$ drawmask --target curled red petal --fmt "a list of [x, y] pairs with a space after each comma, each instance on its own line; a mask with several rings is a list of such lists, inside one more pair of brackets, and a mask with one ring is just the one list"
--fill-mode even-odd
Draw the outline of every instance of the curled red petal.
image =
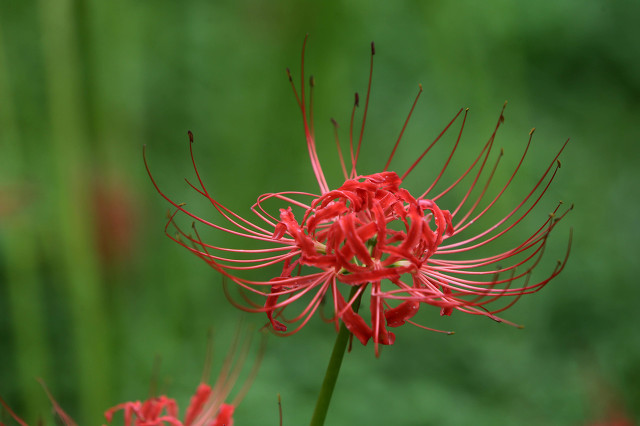
[[406, 321], [410, 319], [418, 312], [420, 305], [419, 301], [412, 300], [408, 300], [403, 302], [394, 308], [390, 308], [385, 311], [384, 314], [387, 321], [387, 325], [390, 327], [397, 327], [403, 325]]
[[340, 317], [347, 329], [365, 346], [372, 336], [372, 330], [366, 323], [363, 318], [354, 312], [351, 306], [346, 307], [346, 303], [342, 295], [338, 292], [336, 296], [336, 299], [338, 310], [343, 313]]

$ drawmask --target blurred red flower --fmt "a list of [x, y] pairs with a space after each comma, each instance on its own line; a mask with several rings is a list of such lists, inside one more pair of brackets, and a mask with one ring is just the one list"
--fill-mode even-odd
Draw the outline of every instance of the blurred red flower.
[[[238, 332], [223, 363], [222, 369], [213, 387], [206, 383], [211, 364], [211, 351], [209, 350], [202, 380], [191, 399], [183, 420], [179, 419], [178, 405], [175, 400], [164, 395], [151, 397], [143, 402], [139, 401], [125, 402], [106, 410], [104, 414], [107, 421], [110, 425], [116, 412], [123, 411], [124, 426], [233, 426], [233, 416], [235, 409], [247, 393], [257, 373], [264, 350], [264, 338], [255, 362], [243, 385], [230, 403], [226, 402], [240, 375], [250, 349], [251, 339], [247, 337], [242, 338]], [[66, 426], [76, 426], [75, 422], [58, 404], [42, 381], [40, 382], [48, 396], [61, 423]], [[5, 408], [9, 415], [22, 426], [28, 426], [25, 422], [13, 412], [4, 400], [0, 397], [0, 405]]]
[[[561, 202], [532, 234], [520, 240], [509, 249], [487, 256], [477, 250], [491, 244], [513, 230], [536, 206], [554, 178], [560, 165], [558, 158], [566, 143], [554, 157], [533, 187], [502, 218], [479, 231], [473, 231], [472, 225], [487, 214], [510, 186], [530, 147], [533, 130], [520, 160], [508, 179], [492, 197], [487, 192], [503, 152], [498, 155], [494, 167], [487, 166], [497, 130], [504, 121], [503, 110], [491, 136], [461, 175], [439, 193], [433, 193], [458, 147], [467, 117], [467, 110], [462, 109], [410, 167], [402, 174], [388, 170], [422, 90], [421, 86], [398, 138], [383, 169], [378, 173], [363, 176], [356, 171], [368, 110], [375, 48], [372, 42], [371, 69], [360, 133], [354, 139], [354, 116], [360, 100], [357, 93], [350, 123], [349, 161], [347, 167], [338, 136], [338, 124], [333, 120], [339, 157], [345, 181], [341, 186], [332, 190], [327, 183], [316, 149], [312, 112], [313, 76], [310, 80], [309, 100], [305, 91], [304, 60], [306, 38], [302, 49], [301, 86], [298, 93], [287, 70], [301, 112], [311, 165], [319, 186], [320, 194], [292, 191], [262, 194], [251, 209], [260, 222], [253, 222], [228, 209], [211, 195], [203, 183], [193, 155], [193, 135], [189, 132], [191, 157], [198, 184], [186, 183], [209, 200], [222, 221], [208, 220], [195, 214], [163, 193], [152, 176], [145, 156], [145, 164], [155, 188], [174, 207], [165, 229], [168, 235], [239, 286], [242, 298], [239, 302], [226, 290], [232, 302], [245, 311], [266, 312], [274, 332], [283, 336], [295, 333], [308, 322], [326, 298], [332, 299], [333, 314], [330, 320], [338, 327], [340, 320], [363, 345], [373, 338], [377, 354], [379, 344], [393, 344], [395, 337], [388, 329], [410, 322], [422, 305], [439, 307], [441, 315], [451, 315], [453, 310], [503, 321], [497, 314], [512, 305], [523, 295], [538, 291], [564, 268], [569, 251], [548, 275], [531, 282], [531, 273], [541, 260], [549, 234], [571, 208], [560, 211]], [[402, 187], [403, 181], [460, 116], [463, 121], [449, 157], [438, 162], [440, 171], [432, 184], [416, 197]], [[204, 243], [194, 223], [193, 234], [185, 232], [175, 221], [178, 212], [211, 229], [245, 240], [233, 248]], [[442, 208], [441, 199], [461, 183], [471, 180], [458, 203]], [[365, 293], [369, 299], [370, 315], [369, 322], [353, 308]], [[242, 271], [263, 269], [267, 279], [251, 280]], [[284, 309], [298, 301], [302, 307], [296, 315], [284, 317]], [[265, 297], [265, 304], [253, 302], [251, 294]], [[498, 307], [487, 307], [498, 300], [507, 301]], [[263, 245], [252, 249], [248, 239]], [[285, 323], [297, 325], [289, 331]], [[352, 289], [347, 300], [343, 293]], [[279, 264], [278, 273], [271, 269]]]
[[145, 401], [126, 402], [115, 406], [105, 412], [105, 417], [110, 424], [115, 412], [124, 411], [124, 426], [163, 426], [167, 424], [178, 426], [202, 425], [207, 426], [233, 426], [233, 420], [232, 416], [235, 409], [234, 405], [224, 404], [224, 398], [220, 398], [208, 384], [200, 383], [187, 409], [184, 422], [179, 420], [178, 406], [175, 400], [164, 396], [150, 398]]
[[230, 403], [226, 402], [233, 388], [239, 377], [250, 349], [251, 339], [242, 337], [237, 333], [223, 363], [222, 369], [213, 387], [206, 383], [211, 364], [211, 351], [209, 350], [202, 380], [191, 399], [183, 420], [179, 419], [178, 405], [175, 400], [164, 396], [152, 397], [143, 402], [137, 401], [121, 403], [105, 411], [105, 417], [110, 425], [116, 412], [123, 411], [124, 421], [124, 426], [164, 426], [165, 424], [177, 426], [233, 426], [233, 416], [235, 409], [244, 397], [252, 383], [258, 370], [264, 349], [264, 338], [256, 360], [252, 369], [241, 388]]

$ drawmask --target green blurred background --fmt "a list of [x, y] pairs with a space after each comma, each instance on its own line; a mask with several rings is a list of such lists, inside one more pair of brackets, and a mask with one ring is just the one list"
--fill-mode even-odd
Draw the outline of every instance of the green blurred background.
[[[214, 366], [218, 366], [240, 319], [261, 327], [264, 315], [245, 315], [230, 306], [222, 292], [220, 275], [163, 235], [167, 205], [155, 192], [144, 170], [141, 148], [145, 143], [153, 173], [167, 193], [208, 215], [205, 204], [182, 180], [192, 176], [186, 131], [193, 130], [203, 177], [219, 201], [244, 214], [260, 192], [317, 189], [306, 152], [299, 112], [286, 78], [285, 66], [299, 76], [300, 47], [305, 33], [311, 33], [306, 67], [316, 78], [316, 125], [321, 154], [331, 186], [340, 184], [329, 116], [346, 126], [354, 93], [366, 89], [370, 40], [377, 48], [370, 120], [365, 137], [363, 173], [380, 169], [398, 133], [420, 82], [425, 90], [395, 163], [403, 171], [461, 107], [471, 107], [460, 158], [472, 156], [490, 134], [505, 98], [510, 102], [496, 145], [506, 148], [502, 179], [517, 161], [531, 127], [537, 127], [532, 151], [509, 202], [528, 189], [568, 136], [572, 139], [562, 158], [562, 169], [540, 208], [518, 232], [529, 233], [561, 199], [577, 206], [552, 236], [545, 267], [550, 268], [565, 249], [570, 227], [574, 230], [573, 252], [566, 270], [540, 293], [524, 298], [502, 316], [527, 327], [523, 330], [458, 313], [442, 320], [435, 310], [423, 313], [427, 324], [457, 331], [451, 337], [408, 326], [396, 330], [397, 341], [376, 360], [371, 347], [356, 346], [346, 358], [326, 424], [479, 425], [587, 424], [620, 416], [640, 419], [640, 362], [638, 260], [640, 65], [639, 1], [445, 1], [352, 2], [341, 6], [327, 2], [59, 0], [0, 1], [0, 395], [30, 423], [51, 417], [50, 405], [35, 378], [41, 376], [65, 410], [81, 424], [100, 424], [103, 410], [119, 402], [147, 398], [155, 359], [162, 360], [156, 376], [161, 390], [177, 398], [184, 409], [202, 374], [208, 328], [216, 330]], [[260, 373], [236, 414], [237, 425], [278, 424], [277, 393], [282, 396], [285, 425], [307, 424], [336, 333], [318, 318], [292, 338], [270, 338]], [[423, 189], [444, 157], [445, 147], [426, 160], [412, 184]]]

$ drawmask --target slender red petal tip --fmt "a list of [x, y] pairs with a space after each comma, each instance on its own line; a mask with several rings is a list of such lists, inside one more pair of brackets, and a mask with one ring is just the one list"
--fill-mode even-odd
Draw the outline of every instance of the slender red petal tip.
[[371, 43], [371, 54], [374, 55], [375, 55], [376, 51], [375, 53], [375, 45], [373, 41]]
[[193, 134], [189, 129], [188, 134], [188, 135], [190, 143], [193, 143], [194, 142], [194, 138]]

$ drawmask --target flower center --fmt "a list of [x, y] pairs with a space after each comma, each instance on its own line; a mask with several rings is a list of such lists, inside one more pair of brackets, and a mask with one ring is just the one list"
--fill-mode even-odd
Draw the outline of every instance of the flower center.
[[387, 279], [395, 281], [403, 274], [417, 270], [437, 249], [445, 237], [452, 234], [451, 214], [438, 208], [434, 201], [426, 199], [415, 199], [407, 190], [400, 188], [401, 180], [395, 172], [383, 172], [348, 180], [340, 188], [328, 192], [313, 201], [305, 213], [301, 223], [297, 223], [290, 208], [280, 210], [280, 221], [276, 227], [274, 238], [279, 239], [287, 232], [294, 240], [300, 251], [300, 263], [327, 270], [333, 267], [340, 281], [354, 285]]

